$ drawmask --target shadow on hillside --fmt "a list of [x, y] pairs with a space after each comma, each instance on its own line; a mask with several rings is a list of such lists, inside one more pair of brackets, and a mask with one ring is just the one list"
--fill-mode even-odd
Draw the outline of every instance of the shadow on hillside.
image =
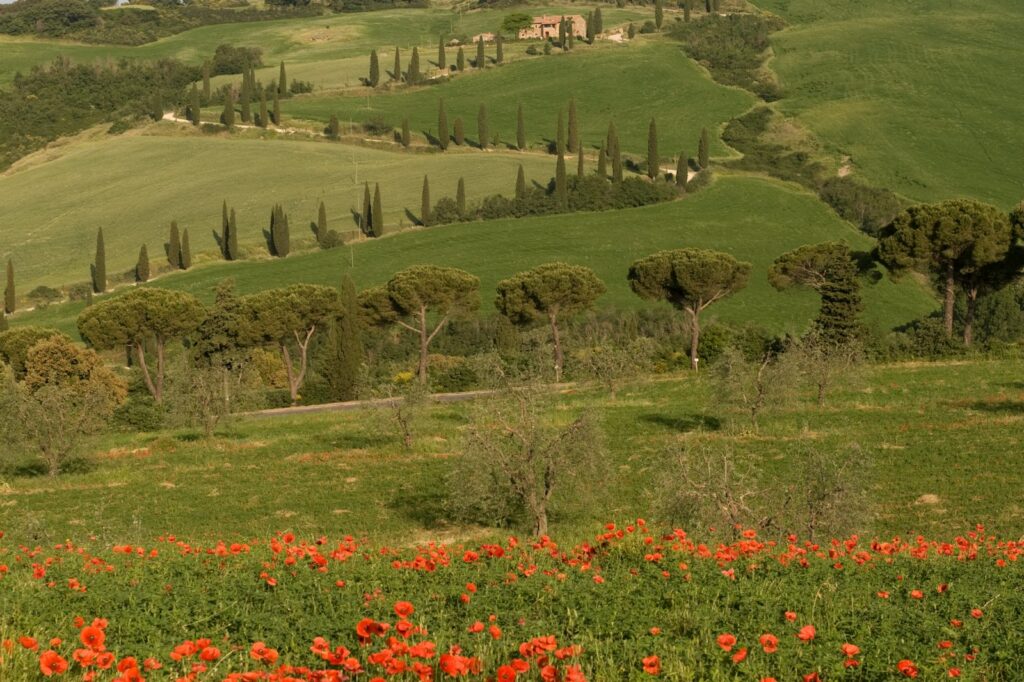
[[662, 414], [646, 414], [639, 417], [641, 421], [660, 426], [682, 433], [686, 433], [699, 430], [716, 431], [720, 430], [722, 426], [721, 420], [715, 417], [704, 415], [694, 414], [675, 417]]
[[447, 521], [447, 510], [445, 509], [446, 493], [443, 486], [439, 486], [424, 490], [402, 490], [387, 502], [388, 509], [417, 524], [424, 528], [431, 529], [445, 525]]
[[[0, 475], [8, 476], [14, 478], [40, 478], [49, 476], [49, 471], [45, 463], [40, 460], [25, 460], [11, 463], [0, 469]], [[86, 474], [96, 469], [96, 463], [89, 459], [81, 457], [73, 457], [61, 466], [61, 474]]]
[[1001, 382], [994, 385], [999, 387], [1013, 390], [1024, 390], [1024, 381], [1008, 381], [1006, 382]]
[[998, 414], [1024, 414], [1024, 401], [1018, 400], [1000, 400], [998, 401], [980, 401], [972, 403], [970, 407], [975, 410]]

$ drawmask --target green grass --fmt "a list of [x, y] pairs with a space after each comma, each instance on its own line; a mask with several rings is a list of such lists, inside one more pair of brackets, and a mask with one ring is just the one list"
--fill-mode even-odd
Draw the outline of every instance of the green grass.
[[780, 75], [785, 92], [779, 107], [811, 128], [831, 151], [850, 156], [856, 172], [873, 184], [889, 188], [914, 200], [931, 201], [960, 196], [971, 196], [1007, 208], [1024, 198], [1024, 143], [1024, 79], [1020, 78], [1020, 37], [1024, 31], [1024, 8], [1013, 0], [969, 0], [955, 3], [939, 0], [895, 4], [881, 0], [852, 3], [824, 3], [813, 0], [756, 0], [755, 4], [783, 15], [793, 26], [772, 38], [776, 56], [770, 65]]
[[420, 215], [422, 178], [429, 175], [433, 201], [445, 195], [454, 196], [458, 177], [464, 177], [470, 199], [499, 192], [512, 194], [518, 164], [523, 163], [528, 177], [545, 183], [554, 173], [553, 157], [504, 153], [401, 154], [327, 142], [262, 139], [252, 132], [247, 139], [233, 139], [226, 135], [207, 136], [166, 122], [154, 127], [169, 136], [132, 135], [73, 144], [62, 157], [0, 177], [0, 253], [13, 254], [21, 293], [41, 284], [54, 286], [87, 280], [98, 226], [104, 228], [108, 272], [123, 272], [133, 267], [140, 245], [146, 243], [155, 263], [160, 262], [171, 219], [189, 229], [193, 254], [217, 252], [212, 233], [219, 229], [221, 205], [224, 200], [237, 209], [242, 247], [251, 253], [267, 253], [261, 230], [266, 229], [272, 204], [281, 202], [290, 214], [293, 240], [312, 242], [309, 220], [315, 220], [319, 201], [325, 201], [333, 228], [342, 231], [356, 229], [349, 209], [362, 210], [363, 182], [381, 183], [386, 226], [411, 225], [406, 209]]
[[[671, 163], [681, 149], [694, 156], [702, 127], [715, 132], [719, 125], [748, 109], [754, 101], [749, 93], [712, 83], [702, 69], [686, 57], [676, 44], [655, 40], [639, 40], [632, 44], [582, 47], [572, 53], [538, 57], [464, 76], [441, 85], [382, 95], [311, 95], [288, 100], [283, 106], [286, 115], [326, 122], [333, 113], [343, 120], [361, 121], [377, 115], [397, 126], [407, 116], [414, 129], [437, 133], [438, 99], [444, 97], [450, 124], [459, 115], [474, 139], [479, 105], [487, 105], [491, 134], [499, 134], [504, 143], [515, 143], [517, 106], [523, 103], [528, 143], [541, 146], [554, 140], [559, 110], [565, 113], [570, 97], [576, 98], [583, 144], [595, 149], [603, 145], [610, 120], [616, 123], [623, 150], [646, 155], [648, 126], [652, 116], [658, 123], [659, 153]], [[712, 135], [712, 154], [723, 155], [729, 151], [716, 135]], [[388, 59], [382, 59], [382, 68], [391, 68]]]
[[[814, 406], [809, 386], [793, 401], [769, 407], [757, 436], [746, 432], [744, 415], [711, 400], [707, 375], [667, 377], [627, 385], [614, 401], [602, 390], [582, 388], [559, 396], [559, 414], [593, 410], [607, 435], [609, 477], [593, 498], [565, 491], [556, 502], [553, 531], [561, 538], [589, 536], [599, 522], [649, 516], [665, 466], [664, 455], [685, 442], [732, 448], [740, 459], [754, 459], [769, 481], [791, 481], [809, 447], [838, 454], [856, 444], [869, 492], [870, 514], [861, 527], [862, 535], [917, 532], [947, 537], [984, 522], [995, 535], [1012, 538], [1024, 531], [1024, 514], [1017, 493], [1024, 479], [1015, 457], [1022, 444], [1024, 413], [1020, 360], [869, 366], [841, 380], [825, 408]], [[5, 513], [4, 529], [13, 537], [31, 536], [43, 544], [88, 534], [109, 542], [147, 542], [160, 533], [174, 532], [185, 538], [262, 537], [285, 527], [304, 537], [372, 534], [376, 542], [411, 543], [440, 535], [460, 537], [468, 530], [444, 521], [444, 477], [461, 448], [459, 432], [473, 410], [467, 403], [432, 407], [419, 424], [413, 452], [405, 452], [385, 413], [362, 411], [237, 421], [209, 443], [182, 431], [107, 436], [93, 448], [92, 469], [53, 479], [6, 472], [0, 494]], [[939, 495], [935, 505], [917, 501], [926, 494]]]
[[[808, 292], [777, 292], [767, 284], [766, 271], [775, 256], [803, 244], [843, 238], [856, 248], [868, 248], [871, 241], [839, 219], [811, 195], [771, 180], [723, 176], [713, 186], [684, 200], [637, 209], [460, 224], [411, 231], [332, 250], [299, 255], [282, 260], [214, 263], [160, 279], [159, 286], [188, 290], [210, 301], [214, 285], [224, 277], [235, 278], [239, 292], [246, 293], [299, 281], [336, 285], [343, 272], [350, 272], [360, 288], [381, 283], [402, 267], [425, 263], [459, 267], [480, 276], [486, 302], [497, 281], [513, 273], [551, 260], [564, 260], [592, 267], [608, 286], [608, 293], [600, 300], [603, 306], [630, 308], [646, 305], [630, 292], [624, 276], [632, 260], [663, 248], [696, 247], [724, 250], [755, 264], [748, 288], [708, 310], [709, 314], [734, 323], [755, 322], [777, 331], [802, 329], [816, 311], [816, 297]], [[884, 329], [914, 318], [936, 307], [932, 296], [910, 280], [896, 284], [885, 278], [865, 288], [866, 318]], [[15, 323], [49, 324], [72, 332], [79, 305], [64, 305], [12, 318]], [[204, 234], [219, 222], [219, 206], [214, 203], [198, 232]]]

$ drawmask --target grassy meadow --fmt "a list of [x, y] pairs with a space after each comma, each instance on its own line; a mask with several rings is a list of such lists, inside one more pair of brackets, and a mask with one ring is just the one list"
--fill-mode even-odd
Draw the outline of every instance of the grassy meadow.
[[[840, 379], [829, 402], [819, 409], [808, 386], [797, 391], [793, 399], [765, 411], [758, 433], [751, 433], [745, 415], [712, 400], [708, 375], [664, 376], [625, 385], [614, 400], [601, 388], [583, 386], [560, 393], [553, 413], [562, 417], [592, 410], [607, 435], [609, 475], [594, 496], [562, 491], [551, 519], [558, 538], [586, 537], [602, 522], [650, 515], [671, 453], [684, 445], [700, 443], [731, 449], [740, 462], [754, 463], [769, 480], [792, 480], [810, 450], [838, 453], [855, 446], [871, 502], [861, 535], [911, 533], [948, 537], [982, 523], [999, 536], [1024, 534], [1024, 513], [1016, 494], [1024, 479], [1015, 457], [1024, 435], [1024, 365], [1019, 361], [968, 361], [864, 367]], [[95, 446], [86, 465], [57, 479], [30, 475], [13, 463], [4, 471], [0, 495], [4, 529], [15, 538], [31, 536], [44, 545], [69, 537], [93, 536], [101, 542], [150, 542], [156, 535], [172, 532], [192, 540], [264, 537], [284, 528], [305, 537], [372, 534], [377, 542], [415, 543], [428, 540], [477, 538], [498, 532], [445, 522], [445, 476], [461, 449], [460, 430], [479, 406], [464, 403], [433, 406], [418, 419], [413, 450], [406, 453], [386, 411], [363, 410], [269, 418], [238, 418], [208, 442], [190, 430], [111, 435]]]
[[854, 3], [824, 3], [813, 0], [755, 0], [755, 5], [783, 16], [792, 25], [772, 38], [775, 56], [768, 65], [779, 74], [784, 92], [778, 107], [810, 128], [830, 151], [850, 157], [854, 172], [872, 184], [885, 187], [916, 201], [933, 201], [967, 195], [1008, 209], [1024, 198], [1024, 127], [1024, 79], [1020, 78], [1020, 37], [1024, 30], [1024, 11], [1016, 0], [949, 2], [938, 0], [904, 3], [870, 0]]
[[[750, 177], [720, 177], [711, 187], [683, 200], [636, 209], [457, 224], [419, 229], [283, 259], [211, 263], [159, 279], [157, 286], [187, 290], [209, 301], [215, 284], [225, 277], [233, 277], [241, 294], [295, 282], [337, 285], [342, 273], [349, 272], [359, 288], [386, 282], [395, 271], [417, 263], [460, 267], [480, 277], [485, 302], [484, 311], [490, 313], [489, 294], [499, 279], [548, 261], [563, 260], [591, 267], [609, 288], [599, 305], [626, 309], [647, 305], [630, 292], [624, 276], [631, 261], [660, 249], [690, 247], [720, 249], [755, 264], [748, 288], [709, 309], [708, 314], [730, 322], [750, 321], [777, 331], [802, 329], [816, 312], [817, 298], [809, 292], [777, 292], [767, 284], [766, 269], [777, 256], [802, 244], [844, 239], [856, 248], [870, 248], [871, 241], [832, 213], [812, 195], [776, 181]], [[870, 323], [886, 329], [918, 317], [936, 307], [932, 294], [909, 278], [897, 283], [884, 276], [876, 284], [865, 284], [865, 317]], [[74, 320], [82, 304], [64, 304], [12, 318], [15, 324], [48, 324], [74, 333]], [[182, 227], [189, 227], [194, 250], [212, 242], [201, 242], [220, 221], [219, 204], [201, 207], [207, 216], [200, 224], [178, 221]], [[316, 196], [312, 196], [306, 214], [314, 216]], [[82, 248], [91, 249], [91, 230]], [[157, 238], [162, 238], [164, 226], [156, 224]], [[418, 210], [418, 183], [415, 203], [409, 208]], [[332, 209], [328, 221], [339, 220]], [[250, 225], [245, 211], [241, 225]], [[446, 188], [431, 184], [435, 193]], [[242, 229], [250, 235], [256, 226]]]

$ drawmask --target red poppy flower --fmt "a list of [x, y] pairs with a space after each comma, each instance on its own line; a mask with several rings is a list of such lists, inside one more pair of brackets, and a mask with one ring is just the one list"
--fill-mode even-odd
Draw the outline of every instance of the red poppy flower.
[[209, 662], [215, 661], [220, 657], [221, 653], [218, 648], [211, 646], [206, 646], [200, 653], [200, 659]]
[[91, 626], [83, 628], [80, 633], [80, 640], [84, 646], [94, 651], [102, 651], [105, 639], [105, 634], [103, 630], [97, 627]]
[[861, 651], [859, 647], [853, 644], [849, 643], [844, 643], [840, 648], [841, 651], [846, 657], [851, 658], [857, 656]]
[[394, 613], [401, 618], [409, 618], [415, 611], [413, 604], [407, 601], [399, 601], [394, 604]]
[[815, 637], [816, 633], [816, 628], [812, 625], [804, 625], [797, 634], [797, 638], [804, 642], [808, 642], [812, 641]]
[[919, 675], [919, 670], [911, 660], [903, 659], [897, 663], [897, 670], [906, 677], [911, 678], [915, 678]]
[[758, 639], [765, 653], [772, 654], [776, 652], [778, 648], [778, 638], [772, 634], [768, 633], [765, 633]]
[[729, 633], [723, 633], [718, 636], [716, 641], [717, 641], [718, 646], [727, 652], [731, 651], [737, 640], [735, 636]]
[[650, 675], [659, 675], [661, 670], [660, 665], [660, 658], [656, 655], [651, 655], [642, 659], [643, 667], [644, 672]]
[[736, 652], [732, 657], [732, 661], [737, 664], [745, 660], [748, 654], [748, 650], [745, 646]]
[[56, 652], [52, 650], [47, 650], [40, 655], [39, 663], [40, 671], [44, 676], [49, 677], [55, 674], [63, 674], [68, 668], [68, 662]]

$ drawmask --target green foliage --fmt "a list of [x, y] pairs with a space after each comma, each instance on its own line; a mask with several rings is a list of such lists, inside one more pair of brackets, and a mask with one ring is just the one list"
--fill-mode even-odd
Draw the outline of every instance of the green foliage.
[[421, 77], [418, 48], [414, 46], [406, 75], [406, 81], [411, 84], [419, 84]]
[[532, 24], [532, 15], [520, 12], [507, 15], [502, 19], [501, 28], [502, 32], [513, 35], [518, 35], [519, 31], [525, 29], [530, 28]]
[[26, 370], [25, 364], [29, 349], [39, 342], [58, 336], [70, 340], [67, 336], [55, 329], [32, 326], [24, 326], [7, 330], [0, 333], [0, 359], [13, 371], [14, 377], [20, 380], [24, 377]]
[[361, 334], [358, 303], [355, 286], [350, 277], [346, 275], [342, 280], [339, 301], [339, 313], [330, 323], [325, 341], [317, 357], [317, 369], [330, 388], [331, 399], [338, 401], [354, 400], [358, 398], [363, 378], [363, 366], [365, 355]]
[[373, 198], [373, 204], [370, 223], [371, 235], [369, 236], [378, 237], [383, 236], [384, 232], [384, 216], [379, 182], [375, 187]]
[[859, 316], [863, 307], [861, 299], [857, 265], [847, 245], [841, 242], [829, 242], [815, 245], [807, 245], [786, 253], [775, 260], [768, 272], [769, 281], [775, 289], [783, 290], [796, 286], [807, 287], [817, 292], [821, 298], [821, 306], [815, 322], [816, 333], [824, 342], [841, 345], [851, 343], [860, 335], [861, 327]]
[[465, 144], [465, 133], [463, 121], [461, 117], [456, 117], [453, 123], [453, 130], [452, 139], [456, 145], [461, 146]]
[[148, 254], [146, 245], [141, 245], [137, 263], [134, 270], [134, 275], [136, 283], [143, 283], [148, 281], [150, 276], [150, 267]]
[[192, 258], [188, 231], [187, 228], [183, 230], [181, 242], [180, 269], [187, 270], [192, 266]]
[[718, 17], [704, 17], [696, 21], [675, 23], [670, 32], [672, 37], [683, 42], [686, 53], [695, 60], [707, 66], [713, 77], [720, 83], [742, 87], [753, 92], [766, 101], [778, 99], [780, 95], [779, 89], [774, 80], [761, 70], [769, 44], [771, 34], [782, 29], [785, 22], [774, 16], [765, 14], [745, 13]]
[[649, 178], [654, 179], [660, 176], [660, 157], [658, 151], [658, 144], [656, 123], [654, 119], [651, 119], [648, 135], [647, 168], [647, 174]]
[[287, 257], [290, 252], [290, 229], [288, 217], [284, 211], [282, 206], [278, 204], [272, 209], [269, 231], [269, 237], [268, 244], [271, 255], [282, 258]]
[[478, 123], [478, 144], [481, 149], [487, 149], [490, 144], [489, 124], [486, 105], [481, 104], [478, 113], [477, 121]]
[[367, 80], [367, 85], [374, 87], [378, 86], [380, 82], [380, 69], [378, 56], [376, 50], [371, 50], [370, 57], [369, 74]]

